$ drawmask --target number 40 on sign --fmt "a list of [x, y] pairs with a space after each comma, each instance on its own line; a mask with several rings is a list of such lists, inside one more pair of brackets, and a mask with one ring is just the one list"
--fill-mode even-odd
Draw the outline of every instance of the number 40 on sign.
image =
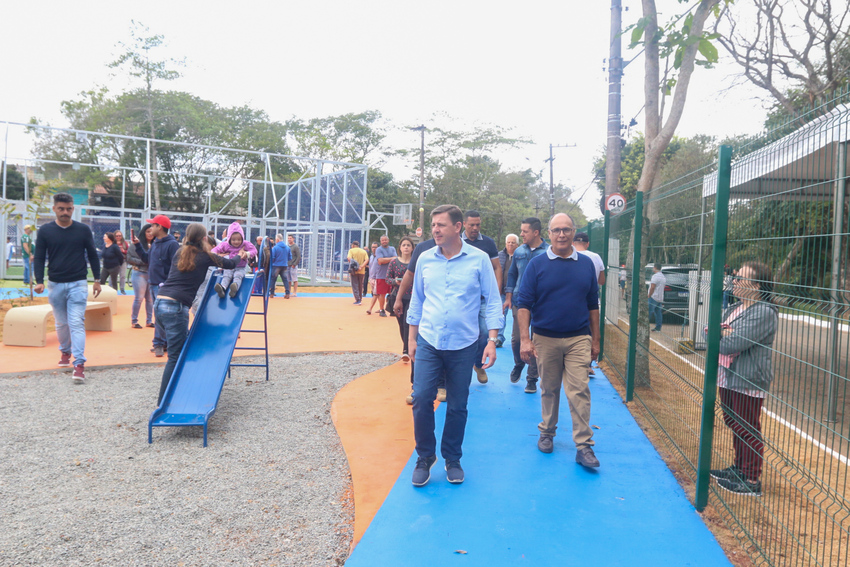
[[605, 201], [605, 208], [612, 214], [618, 214], [624, 211], [626, 206], [626, 200], [620, 193], [615, 193], [608, 196]]

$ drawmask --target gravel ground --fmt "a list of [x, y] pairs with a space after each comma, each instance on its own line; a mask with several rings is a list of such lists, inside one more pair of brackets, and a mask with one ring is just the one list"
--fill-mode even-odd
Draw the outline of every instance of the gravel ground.
[[209, 447], [202, 448], [202, 428], [154, 428], [154, 444], [147, 444], [147, 423], [159, 387], [162, 365], [88, 369], [86, 385], [75, 386], [65, 371], [34, 372], [26, 375], [0, 375], [0, 565], [260, 565], [331, 566], [345, 563], [353, 533], [353, 503], [348, 463], [330, 417], [330, 405], [337, 391], [353, 379], [396, 361], [392, 354], [348, 353], [272, 358], [269, 383], [260, 369], [236, 368], [225, 385], [209, 430]]

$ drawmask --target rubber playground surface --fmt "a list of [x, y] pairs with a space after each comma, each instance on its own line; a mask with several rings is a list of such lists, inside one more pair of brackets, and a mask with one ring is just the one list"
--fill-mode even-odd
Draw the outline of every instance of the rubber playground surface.
[[[523, 393], [521, 384], [510, 384], [508, 376], [513, 363], [510, 348], [501, 348], [487, 386], [472, 382], [463, 462], [467, 480], [461, 485], [448, 484], [440, 457], [427, 486], [417, 489], [409, 483], [415, 460], [411, 409], [403, 401], [409, 390], [409, 366], [400, 362], [349, 382], [333, 400], [332, 415], [350, 465], [355, 503], [354, 550], [346, 565], [429, 565], [458, 562], [470, 565], [729, 565], [724, 553], [600, 369], [591, 381], [595, 450], [602, 466], [594, 472], [575, 464], [566, 401], [562, 404], [561, 434], [555, 438], [555, 453], [546, 456], [536, 449], [539, 396]], [[312, 293], [316, 288], [301, 288], [298, 298], [269, 300], [268, 335], [270, 354], [280, 355], [313, 352], [377, 351], [401, 353], [396, 320], [365, 314], [366, 306], [354, 307], [349, 293]], [[165, 363], [149, 352], [153, 329], [130, 329], [132, 295], [120, 296], [112, 332], [88, 332], [86, 354], [88, 367]], [[0, 346], [3, 373], [19, 373], [56, 368], [58, 342], [53, 331], [45, 348]], [[262, 334], [244, 334], [239, 346], [255, 346]], [[246, 318], [245, 328], [258, 328], [260, 317]], [[437, 407], [438, 440], [445, 408]]]

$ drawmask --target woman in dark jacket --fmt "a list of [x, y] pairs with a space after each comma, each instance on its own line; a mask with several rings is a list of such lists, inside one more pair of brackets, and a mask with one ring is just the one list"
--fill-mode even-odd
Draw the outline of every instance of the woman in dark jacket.
[[105, 284], [108, 276], [110, 279], [111, 287], [116, 290], [118, 289], [118, 276], [125, 259], [124, 254], [121, 249], [116, 243], [116, 238], [113, 232], [106, 232], [103, 237], [105, 247], [103, 252], [102, 261], [102, 266], [100, 282], [101, 285]]
[[[153, 327], [153, 301], [148, 272], [148, 263], [143, 260], [138, 253], [135, 246], [128, 246], [127, 262], [132, 268], [132, 287], [135, 295], [131, 315], [131, 328], [140, 329], [144, 328], [138, 323], [138, 317], [141, 305], [144, 300], [146, 312], [146, 327]], [[139, 231], [141, 245], [144, 251], [148, 253], [153, 237], [150, 224], [145, 224]]]
[[[198, 289], [204, 281], [208, 267], [215, 266], [227, 269], [235, 269], [239, 262], [248, 258], [248, 253], [243, 250], [233, 259], [220, 257], [210, 252], [211, 248], [207, 240], [207, 231], [203, 224], [193, 223], [188, 227], [181, 247], [174, 256], [167, 280], [159, 289], [154, 306], [156, 325], [167, 340], [168, 348], [168, 359], [163, 372], [157, 405], [161, 402], [187, 337], [189, 325], [189, 311]], [[139, 239], [133, 240], [135, 245]]]
[[764, 446], [760, 421], [763, 404], [773, 379], [771, 354], [778, 323], [778, 308], [771, 303], [772, 273], [766, 265], [758, 262], [748, 262], [743, 265], [733, 281], [733, 295], [740, 301], [726, 308], [722, 317], [718, 379], [719, 394], [725, 423], [733, 432], [734, 464], [726, 469], [709, 471], [724, 490], [747, 496], [760, 496]]

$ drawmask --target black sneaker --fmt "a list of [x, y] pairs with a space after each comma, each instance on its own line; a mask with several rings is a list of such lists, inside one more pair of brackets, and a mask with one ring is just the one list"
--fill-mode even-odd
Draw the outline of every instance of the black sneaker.
[[553, 439], [551, 435], [541, 434], [538, 440], [538, 448], [541, 452], [546, 453], [553, 453]]
[[526, 386], [524, 390], [526, 392], [524, 393], [528, 393], [532, 394], [537, 392], [537, 387], [536, 382], [528, 381]]
[[456, 461], [448, 461], [445, 466], [445, 470], [447, 471], [447, 478], [448, 482], [455, 484], [461, 484], [464, 480], [464, 472], [460, 464], [460, 460]]
[[380, 310], [379, 312], [379, 316], [382, 317], [387, 317], [387, 314], [385, 310]]
[[762, 494], [761, 482], [757, 481], [753, 482], [746, 479], [736, 478], [738, 479], [721, 479], [717, 481], [718, 486], [727, 491], [744, 496], [761, 496]]
[[725, 469], [719, 470], [710, 470], [710, 476], [717, 480], [738, 480], [744, 477], [743, 476], [741, 469], [734, 465]]
[[412, 484], [417, 487], [426, 485], [430, 479], [430, 470], [435, 464], [437, 459], [436, 455], [434, 455], [425, 458], [421, 457], [418, 458], [412, 477]]
[[522, 373], [523, 367], [522, 365], [515, 365], [510, 374], [510, 383], [517, 383], [520, 378]]
[[577, 450], [576, 458], [576, 462], [585, 467], [592, 468], [598, 468], [600, 464], [594, 453], [592, 448], [588, 445]]

